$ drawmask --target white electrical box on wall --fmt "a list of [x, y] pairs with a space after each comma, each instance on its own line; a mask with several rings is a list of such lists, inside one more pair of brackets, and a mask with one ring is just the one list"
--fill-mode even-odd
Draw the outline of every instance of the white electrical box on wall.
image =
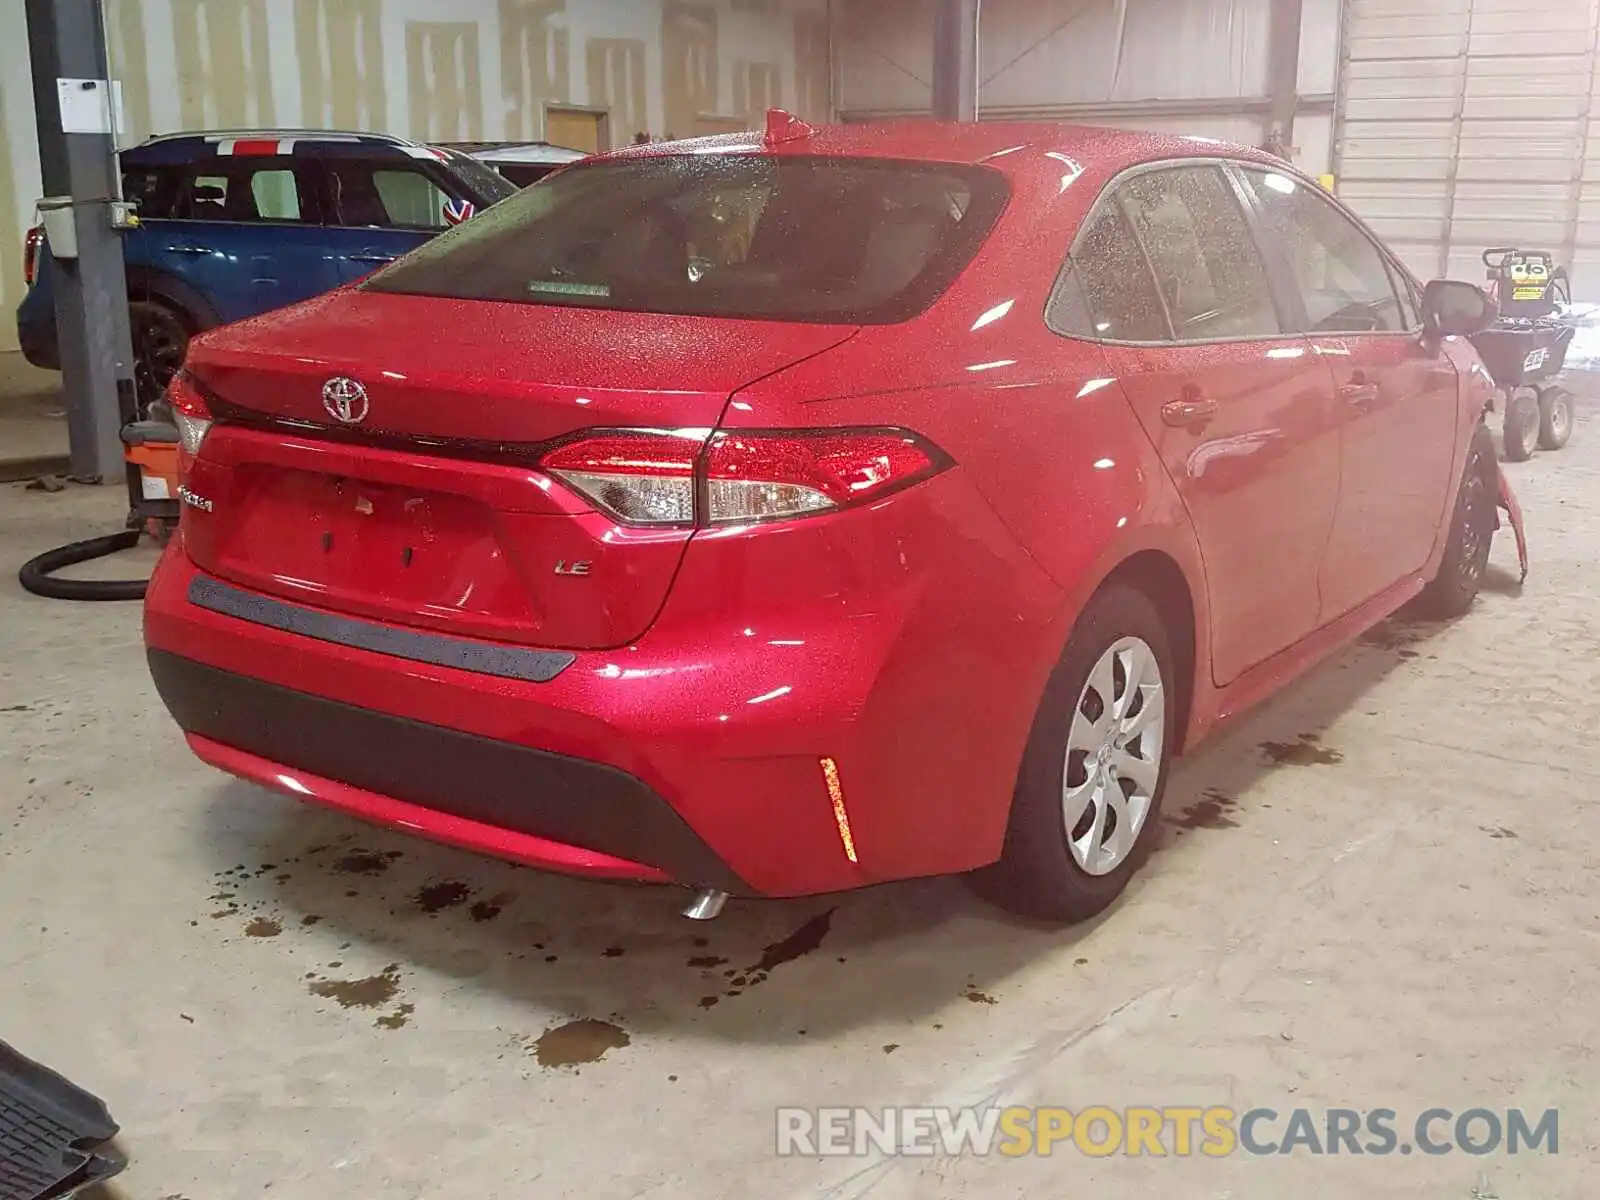
[[63, 133], [97, 134], [111, 136], [122, 127], [122, 100], [120, 83], [99, 79], [75, 78], [57, 78], [59, 111]]
[[70, 195], [41, 198], [38, 207], [52, 256], [59, 260], [72, 260], [78, 258], [78, 244], [76, 231], [74, 200]]

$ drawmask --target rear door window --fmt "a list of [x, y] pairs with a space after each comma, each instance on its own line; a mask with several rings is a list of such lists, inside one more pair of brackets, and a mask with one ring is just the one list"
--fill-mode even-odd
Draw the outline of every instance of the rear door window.
[[190, 166], [175, 198], [170, 214], [181, 219], [238, 223], [315, 223], [314, 203], [307, 183], [291, 158], [220, 160]]
[[180, 169], [169, 166], [141, 166], [124, 169], [122, 176], [122, 190], [125, 199], [136, 204], [141, 220], [160, 220], [174, 217], [180, 189]]
[[1305, 308], [1308, 333], [1396, 332], [1408, 329], [1412, 323], [1397, 292], [1386, 258], [1372, 239], [1314, 187], [1286, 174], [1247, 168], [1242, 173], [1258, 202], [1264, 228], [1282, 244]]
[[1101, 206], [1079, 235], [1071, 255], [1070, 276], [1064, 279], [1052, 300], [1048, 321], [1059, 332], [1117, 341], [1142, 342], [1168, 341], [1172, 336], [1163, 303], [1143, 253], [1119, 205], [1114, 201]]
[[1146, 250], [1178, 341], [1273, 337], [1283, 332], [1263, 260], [1232, 186], [1218, 165], [1172, 167], [1139, 175], [1118, 187], [1117, 198]]
[[416, 229], [441, 229], [447, 227], [446, 210], [451, 200], [439, 186], [425, 176], [410, 170], [375, 170], [372, 174], [373, 185], [380, 198], [391, 225]]
[[347, 227], [367, 227], [438, 231], [449, 227], [465, 217], [465, 210], [434, 179], [420, 170], [401, 164], [330, 160], [325, 163], [329, 192], [330, 224]]
[[654, 156], [572, 166], [415, 252], [363, 285], [373, 290], [473, 299], [696, 315], [855, 323], [899, 321], [923, 309], [953, 281], [988, 233], [1008, 197], [1004, 178], [991, 169], [900, 161], [744, 154]]

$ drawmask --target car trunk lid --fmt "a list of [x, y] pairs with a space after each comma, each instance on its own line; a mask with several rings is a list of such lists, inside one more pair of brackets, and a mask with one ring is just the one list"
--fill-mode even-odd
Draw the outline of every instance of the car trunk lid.
[[552, 442], [591, 427], [689, 430], [702, 441], [716, 427], [729, 397], [740, 387], [848, 339], [855, 327], [712, 319], [489, 302], [451, 301], [346, 290], [301, 306], [216, 331], [197, 341], [188, 366], [217, 419], [188, 480], [191, 493], [211, 506], [188, 505], [185, 544], [202, 570], [271, 595], [372, 619], [524, 644], [579, 649], [621, 645], [641, 635], [661, 608], [692, 529], [622, 526], [536, 467], [541, 451]]

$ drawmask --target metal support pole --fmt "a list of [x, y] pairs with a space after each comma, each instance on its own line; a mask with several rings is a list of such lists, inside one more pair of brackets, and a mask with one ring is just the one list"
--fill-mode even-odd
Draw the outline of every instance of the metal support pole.
[[72, 474], [110, 484], [125, 481], [120, 430], [133, 416], [134, 393], [127, 295], [120, 233], [113, 229], [111, 205], [120, 192], [112, 131], [64, 132], [59, 80], [96, 81], [109, 102], [109, 72], [100, 0], [25, 0], [38, 136], [45, 192], [51, 197], [70, 197], [78, 257], [54, 260], [52, 279], [57, 331], [68, 414]]
[[1295, 117], [1298, 105], [1299, 67], [1301, 44], [1303, 0], [1271, 0], [1267, 70], [1270, 107], [1266, 140], [1267, 148], [1287, 159], [1292, 156]]
[[936, 119], [969, 122], [978, 120], [978, 55], [981, 0], [936, 0], [934, 39], [933, 112]]

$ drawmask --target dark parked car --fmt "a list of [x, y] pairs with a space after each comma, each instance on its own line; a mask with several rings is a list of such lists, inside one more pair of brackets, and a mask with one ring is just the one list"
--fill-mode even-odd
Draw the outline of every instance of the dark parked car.
[[[124, 194], [138, 203], [142, 227], [126, 235], [124, 246], [139, 394], [145, 403], [159, 393], [182, 363], [190, 337], [200, 331], [310, 298], [370, 272], [517, 190], [514, 184], [461, 152], [374, 134], [286, 131], [182, 133], [153, 138], [120, 154]], [[51, 280], [56, 268], [39, 228], [28, 234], [25, 261], [29, 290], [18, 311], [18, 332], [25, 355], [36, 366], [59, 369]]]
[[585, 152], [558, 146], [545, 142], [525, 143], [475, 142], [449, 144], [449, 148], [468, 154], [475, 160], [491, 168], [521, 188], [533, 185], [561, 168], [589, 157]]

